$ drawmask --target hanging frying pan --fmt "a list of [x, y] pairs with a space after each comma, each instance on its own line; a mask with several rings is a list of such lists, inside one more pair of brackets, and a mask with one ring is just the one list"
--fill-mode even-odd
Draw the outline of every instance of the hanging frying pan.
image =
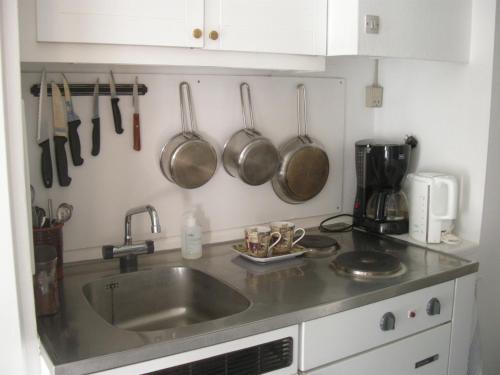
[[281, 159], [281, 163], [277, 174], [273, 177], [272, 182], [273, 189], [280, 199], [288, 203], [295, 204], [303, 203], [311, 199], [321, 192], [327, 182], [329, 174], [329, 160], [327, 155], [322, 146], [307, 134], [307, 117], [306, 90], [303, 84], [297, 85], [297, 111], [298, 135], [284, 143], [279, 149]]

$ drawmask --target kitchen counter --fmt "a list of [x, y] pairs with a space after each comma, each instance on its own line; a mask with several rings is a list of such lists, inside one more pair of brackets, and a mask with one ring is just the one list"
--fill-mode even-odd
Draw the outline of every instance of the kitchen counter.
[[358, 231], [332, 235], [342, 246], [337, 254], [354, 249], [385, 251], [399, 258], [406, 265], [406, 272], [402, 276], [368, 281], [358, 281], [337, 274], [329, 265], [335, 255], [325, 258], [299, 258], [271, 265], [257, 265], [238, 256], [230, 249], [234, 242], [205, 246], [202, 259], [188, 261], [181, 258], [180, 251], [163, 252], [139, 257], [139, 273], [156, 267], [185, 266], [200, 270], [231, 286], [251, 301], [250, 307], [243, 312], [219, 319], [178, 328], [147, 332], [126, 331], [110, 325], [93, 310], [83, 295], [82, 286], [97, 279], [119, 275], [119, 260], [81, 262], [66, 265], [62, 289], [61, 310], [54, 317], [38, 318], [38, 328], [41, 341], [55, 368], [55, 374], [80, 374], [113, 368], [179, 353], [285, 327], [368, 304], [454, 279], [477, 271], [478, 263], [385, 237], [380, 237]]

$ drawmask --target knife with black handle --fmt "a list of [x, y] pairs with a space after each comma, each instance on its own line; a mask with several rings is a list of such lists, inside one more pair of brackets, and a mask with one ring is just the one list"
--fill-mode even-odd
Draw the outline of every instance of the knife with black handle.
[[99, 154], [100, 150], [100, 118], [93, 118], [92, 121], [93, 125], [92, 136], [92, 149], [91, 153], [93, 156], [97, 156]]
[[93, 100], [93, 116], [91, 121], [93, 125], [92, 132], [92, 147], [91, 154], [96, 157], [100, 151], [100, 128], [99, 105], [99, 79], [98, 77], [96, 83], [94, 87]]
[[41, 159], [41, 170], [44, 186], [48, 188], [52, 187], [53, 180], [52, 159], [51, 161], [50, 143], [48, 139], [38, 145], [42, 148]]
[[111, 101], [115, 130], [117, 134], [122, 134], [124, 130], [122, 127], [122, 124], [121, 113], [118, 105], [119, 99], [117, 96], [115, 82], [112, 70], [110, 73], [111, 78], [110, 79], [110, 87]]
[[45, 103], [47, 99], [47, 92], [46, 73], [44, 69], [42, 73], [40, 87], [39, 108], [38, 112], [37, 133], [37, 142], [42, 149], [41, 156], [41, 171], [43, 183], [46, 188], [52, 187], [53, 179], [53, 174], [51, 156], [49, 136], [49, 125], [45, 115], [46, 114], [45, 107]]
[[78, 127], [81, 123], [81, 119], [77, 119], [72, 121], [68, 122], [68, 131], [70, 148], [73, 165], [78, 166], [83, 164], [84, 160], [81, 156], [81, 145], [79, 136], [77, 131]]
[[63, 78], [63, 82], [65, 102], [66, 109], [67, 115], [68, 127], [69, 141], [73, 165], [78, 166], [83, 164], [84, 160], [81, 156], [81, 147], [80, 140], [78, 132], [78, 128], [81, 123], [81, 120], [75, 112], [73, 106], [69, 84], [66, 76], [62, 74]]
[[65, 147], [67, 141], [66, 137], [62, 136], [54, 136], [55, 151], [56, 157], [56, 164], [59, 182], [60, 186], [69, 186], [72, 180], [68, 174], [68, 168], [67, 157]]
[[53, 82], [51, 83], [52, 91], [53, 126], [54, 132], [54, 140], [56, 161], [57, 173], [60, 186], [67, 186], [71, 184], [71, 179], [68, 174], [68, 165], [65, 147], [67, 140], [68, 129], [65, 117], [64, 108], [65, 104], [58, 86]]

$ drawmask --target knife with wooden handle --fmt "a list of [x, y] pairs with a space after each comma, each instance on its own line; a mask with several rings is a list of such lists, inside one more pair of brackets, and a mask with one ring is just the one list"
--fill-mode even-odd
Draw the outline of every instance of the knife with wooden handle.
[[81, 123], [80, 119], [74, 111], [69, 84], [64, 74], [62, 74], [63, 78], [63, 82], [65, 102], [67, 115], [69, 136], [69, 142], [73, 165], [78, 166], [83, 164], [84, 160], [81, 156], [81, 147], [80, 140], [77, 129]]
[[114, 122], [115, 130], [117, 134], [122, 134], [124, 130], [123, 131], [122, 124], [121, 113], [118, 105], [119, 99], [116, 92], [116, 87], [113, 73], [114, 72], [110, 71], [110, 89], [112, 109]]
[[67, 141], [68, 130], [66, 121], [64, 108], [65, 106], [61, 93], [56, 83], [52, 82], [51, 84], [52, 92], [53, 125], [54, 131], [54, 138], [57, 173], [60, 186], [69, 186], [71, 179], [68, 174], [68, 166], [65, 145]]
[[139, 106], [138, 87], [138, 79], [139, 78], [135, 77], [135, 81], [133, 87], [133, 103], [134, 107], [133, 122], [133, 146], [134, 150], [139, 151], [141, 150], [140, 124]]
[[42, 149], [41, 158], [41, 169], [42, 179], [45, 187], [48, 188], [52, 187], [53, 181], [53, 173], [49, 137], [49, 125], [46, 116], [45, 103], [47, 99], [47, 90], [46, 73], [43, 69], [41, 78], [38, 115], [37, 128], [37, 142]]

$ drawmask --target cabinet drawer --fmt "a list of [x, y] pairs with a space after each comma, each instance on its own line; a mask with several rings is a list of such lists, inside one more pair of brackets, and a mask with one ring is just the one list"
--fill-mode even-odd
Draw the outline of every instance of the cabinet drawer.
[[[451, 320], [452, 314], [454, 287], [454, 280], [444, 283], [358, 308], [342, 312], [307, 322], [301, 324], [301, 348], [299, 360], [299, 370], [308, 370], [346, 357], [402, 338], [444, 323]], [[382, 330], [381, 325], [382, 318], [387, 313], [391, 313], [395, 319], [394, 329]], [[429, 302], [432, 298], [436, 298], [440, 305], [440, 312], [430, 316], [427, 310]]]
[[361, 374], [384, 375], [408, 375], [412, 374], [421, 375], [442, 375], [447, 373], [449, 350], [449, 341], [451, 329], [451, 322], [444, 325], [393, 343], [347, 359], [307, 372], [308, 375], [356, 375]]

